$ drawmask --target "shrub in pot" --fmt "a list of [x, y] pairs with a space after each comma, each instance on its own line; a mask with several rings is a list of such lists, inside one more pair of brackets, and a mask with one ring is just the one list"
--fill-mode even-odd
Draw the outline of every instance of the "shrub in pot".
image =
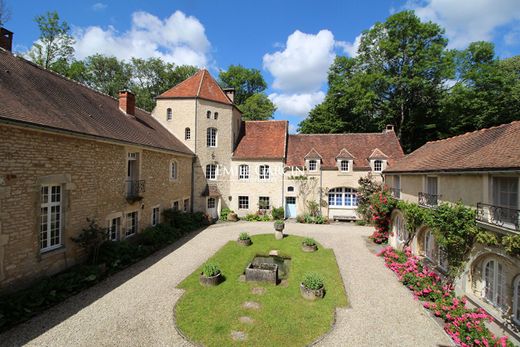
[[300, 286], [300, 290], [302, 297], [308, 300], [315, 300], [323, 298], [325, 293], [324, 284], [323, 278], [319, 274], [312, 272], [304, 274], [302, 282]]
[[216, 263], [212, 262], [208, 262], [203, 265], [201, 274], [199, 278], [200, 283], [205, 286], [215, 286], [219, 284], [222, 280], [222, 275], [221, 271]]
[[311, 238], [305, 238], [302, 242], [302, 250], [305, 252], [315, 252], [317, 249], [317, 244], [315, 240]]
[[237, 243], [244, 246], [248, 246], [252, 244], [251, 238], [250, 237], [248, 233], [244, 232], [243, 232], [239, 234], [239, 239], [238, 237]]

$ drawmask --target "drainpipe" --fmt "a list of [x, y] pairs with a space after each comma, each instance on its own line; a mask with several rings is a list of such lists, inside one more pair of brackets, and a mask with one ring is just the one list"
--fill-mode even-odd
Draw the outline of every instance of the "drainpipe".
[[192, 162], [191, 183], [191, 211], [195, 213], [194, 209], [195, 183], [195, 174], [196, 170], [195, 169], [196, 163], [198, 156], [197, 152], [198, 130], [197, 123], [198, 117], [197, 110], [198, 112], [198, 107], [197, 98], [195, 98], [195, 117], [194, 136], [195, 134], [194, 141], [194, 149], [195, 157], [193, 157]]
[[284, 219], [286, 219], [287, 214], [285, 200], [285, 164], [283, 159], [282, 162], [282, 196], [281, 194], [282, 201], [281, 199], [282, 206], [284, 209]]
[[318, 200], [319, 206], [320, 215], [322, 215], [321, 197], [322, 195], [322, 171], [323, 173], [322, 167], [320, 162], [320, 184]]

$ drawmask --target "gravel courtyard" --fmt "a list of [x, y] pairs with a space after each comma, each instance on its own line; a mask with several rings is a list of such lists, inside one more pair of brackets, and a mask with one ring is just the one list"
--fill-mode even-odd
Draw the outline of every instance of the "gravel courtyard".
[[[254, 234], [273, 232], [272, 223], [255, 223], [240, 222], [232, 224], [217, 224], [172, 245], [21, 325], [1, 335], [0, 346], [30, 345], [35, 346], [191, 346], [175, 330], [173, 318], [173, 307], [183, 292], [175, 287], [229, 240], [237, 239], [238, 233], [244, 231]], [[366, 238], [372, 229], [351, 224], [311, 225], [286, 223], [286, 233], [312, 237], [325, 246], [334, 250], [344, 282], [350, 304], [348, 308], [338, 309], [335, 328], [317, 344], [323, 346], [452, 346], [452, 341], [413, 297], [410, 293], [368, 248]]]

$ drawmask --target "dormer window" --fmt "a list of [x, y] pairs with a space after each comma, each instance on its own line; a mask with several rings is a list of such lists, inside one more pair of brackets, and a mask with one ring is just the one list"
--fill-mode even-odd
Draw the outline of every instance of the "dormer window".
[[340, 171], [343, 172], [348, 172], [349, 170], [349, 161], [347, 160], [341, 160], [340, 163]]
[[316, 171], [317, 171], [317, 160], [312, 159], [314, 160], [309, 160], [308, 163], [308, 170], [313, 172]]
[[172, 119], [172, 109], [170, 108], [168, 108], [166, 114], [167, 121], [171, 121]]
[[383, 161], [378, 159], [379, 160], [374, 160], [373, 165], [373, 171], [376, 172], [382, 172], [383, 168]]

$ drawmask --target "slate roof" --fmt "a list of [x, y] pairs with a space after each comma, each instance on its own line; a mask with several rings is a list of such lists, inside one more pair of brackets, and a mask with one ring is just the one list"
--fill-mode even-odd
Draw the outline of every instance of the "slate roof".
[[179, 98], [200, 98], [225, 104], [232, 105], [232, 102], [225, 93], [208, 71], [205, 69], [201, 69], [197, 73], [173, 87], [157, 97], [158, 99]]
[[520, 169], [520, 120], [510, 123], [484, 129], [441, 140], [429, 142], [408, 155], [393, 166], [386, 169], [384, 173], [421, 172], [464, 171], [486, 171], [516, 169]]
[[286, 152], [286, 148], [288, 128], [288, 121], [276, 121], [270, 120], [268, 121], [245, 121], [243, 124], [240, 138], [237, 146], [233, 154], [233, 159], [284, 159]]
[[56, 131], [64, 131], [127, 143], [144, 146], [191, 155], [194, 154], [148, 113], [140, 109], [135, 109], [135, 117], [124, 114], [119, 108], [118, 100], [44, 69], [20, 57], [16, 57], [6, 50], [0, 49], [0, 121], [29, 125]]
[[403, 157], [404, 155], [398, 139], [393, 131], [386, 131], [382, 133], [360, 133], [338, 134], [305, 134], [289, 135], [288, 141], [287, 158], [286, 166], [305, 166], [305, 156], [313, 149], [321, 155], [322, 159], [322, 163], [321, 167], [325, 169], [336, 169], [336, 159], [349, 154], [353, 159], [353, 165], [355, 170], [370, 170], [369, 158], [376, 148], [385, 153], [388, 157], [388, 164], [390, 167], [394, 164], [395, 160]]

